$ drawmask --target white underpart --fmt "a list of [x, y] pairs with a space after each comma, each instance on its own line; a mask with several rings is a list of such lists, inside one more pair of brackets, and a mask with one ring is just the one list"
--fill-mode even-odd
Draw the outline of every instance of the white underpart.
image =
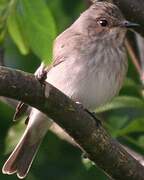
[[[103, 55], [103, 59], [101, 59], [101, 54], [97, 53], [92, 59], [87, 59], [89, 60], [85, 61], [81, 58], [76, 60], [76, 59], [72, 57], [69, 59], [52, 68], [48, 73], [46, 81], [53, 85], [63, 92], [68, 96], [74, 100], [82, 103], [84, 107], [94, 110], [97, 107], [104, 104], [113, 98], [119, 91], [122, 85], [122, 83], [126, 73], [126, 69], [121, 65], [122, 61], [124, 61], [125, 56], [123, 53], [120, 59], [119, 54], [120, 53], [114, 51], [112, 48], [108, 53], [112, 53], [114, 55], [110, 55], [112, 59], [107, 59], [107, 53], [104, 52], [106, 50], [103, 50]], [[114, 64], [112, 67], [110, 62], [111, 60]], [[80, 64], [80, 61], [84, 61], [82, 62]], [[97, 55], [99, 54], [100, 56]]]

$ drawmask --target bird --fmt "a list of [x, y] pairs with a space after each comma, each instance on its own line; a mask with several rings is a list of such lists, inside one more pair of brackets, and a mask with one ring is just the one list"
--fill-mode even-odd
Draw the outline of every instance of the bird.
[[[128, 67], [127, 58], [124, 42], [127, 30], [137, 25], [137, 24], [126, 20], [120, 10], [116, 5], [106, 2], [95, 2], [77, 18], [75, 22], [57, 37], [54, 42], [53, 49], [53, 60], [51, 66], [47, 67], [42, 63], [35, 74], [38, 77], [43, 77], [45, 71], [45, 81], [53, 85], [74, 101], [82, 104], [84, 108], [88, 109], [90, 111], [94, 111], [96, 108], [101, 106], [112, 100], [119, 92], [125, 79]], [[16, 173], [19, 179], [25, 178], [28, 173], [35, 156], [43, 139], [51, 125], [53, 121], [44, 114], [35, 108], [31, 107], [29, 118], [26, 129], [19, 142], [2, 168], [2, 172], [9, 175]], [[22, 103], [18, 109], [22, 109]]]

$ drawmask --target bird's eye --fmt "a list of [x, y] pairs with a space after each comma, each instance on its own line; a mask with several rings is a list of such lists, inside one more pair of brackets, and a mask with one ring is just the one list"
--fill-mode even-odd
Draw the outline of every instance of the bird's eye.
[[103, 27], [109, 26], [108, 25], [108, 21], [104, 19], [100, 19], [99, 22], [99, 24]]

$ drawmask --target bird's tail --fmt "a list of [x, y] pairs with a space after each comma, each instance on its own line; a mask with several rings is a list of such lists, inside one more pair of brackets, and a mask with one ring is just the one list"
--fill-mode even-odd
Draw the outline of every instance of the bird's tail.
[[8, 159], [5, 163], [3, 167], [2, 172], [5, 174], [12, 174], [17, 173], [17, 176], [21, 179], [25, 178], [29, 170], [33, 160], [35, 156], [40, 144], [42, 140], [42, 138], [36, 139], [38, 140], [33, 143], [31, 143], [30, 139], [31, 133], [29, 128], [25, 133], [16, 147]]

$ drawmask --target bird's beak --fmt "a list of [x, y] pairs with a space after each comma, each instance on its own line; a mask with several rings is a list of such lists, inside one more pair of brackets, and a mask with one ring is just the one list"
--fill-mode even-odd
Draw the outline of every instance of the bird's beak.
[[120, 24], [120, 26], [126, 28], [130, 28], [139, 27], [140, 25], [139, 24], [128, 21], [124, 20], [126, 21], [122, 21]]

